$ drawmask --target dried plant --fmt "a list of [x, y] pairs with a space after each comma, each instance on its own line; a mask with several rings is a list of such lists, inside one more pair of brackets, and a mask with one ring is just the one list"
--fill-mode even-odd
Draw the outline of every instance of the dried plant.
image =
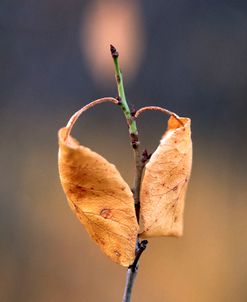
[[[140, 256], [145, 249], [148, 242], [140, 239], [161, 236], [181, 236], [183, 231], [183, 217], [184, 203], [192, 162], [192, 144], [189, 118], [181, 117], [170, 111], [160, 107], [151, 106], [142, 108], [136, 111], [130, 111], [125, 95], [122, 74], [120, 70], [117, 50], [111, 45], [111, 52], [114, 63], [118, 92], [118, 98], [102, 98], [94, 101], [85, 106], [74, 114], [69, 121], [66, 127], [60, 129], [58, 134], [59, 140], [59, 172], [62, 185], [70, 206], [91, 237], [101, 249], [112, 261], [128, 268], [123, 302], [130, 301], [134, 280], [137, 274]], [[135, 162], [135, 174], [134, 189], [131, 190], [114, 165], [98, 154], [83, 146], [70, 135], [71, 131], [76, 121], [81, 114], [90, 108], [105, 102], [110, 102], [121, 107], [127, 121], [131, 143], [134, 152]], [[136, 121], [140, 114], [147, 110], [156, 110], [169, 114], [168, 126], [155, 152], [151, 155], [145, 150], [141, 153]]]

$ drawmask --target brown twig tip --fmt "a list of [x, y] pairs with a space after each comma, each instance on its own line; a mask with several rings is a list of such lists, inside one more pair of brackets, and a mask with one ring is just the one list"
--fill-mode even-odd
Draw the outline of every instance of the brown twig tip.
[[111, 44], [110, 47], [111, 54], [113, 58], [118, 58], [119, 54], [115, 47]]

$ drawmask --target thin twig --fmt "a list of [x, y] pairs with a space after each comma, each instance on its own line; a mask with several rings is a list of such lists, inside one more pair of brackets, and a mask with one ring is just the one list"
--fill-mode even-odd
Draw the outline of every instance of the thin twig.
[[[139, 140], [137, 127], [135, 119], [135, 112], [131, 112], [128, 105], [125, 94], [123, 82], [123, 79], [118, 60], [119, 54], [115, 47], [111, 45], [110, 49], [114, 63], [115, 69], [115, 73], [118, 90], [118, 94], [119, 104], [126, 118], [129, 129], [130, 138], [132, 146], [134, 152], [135, 166], [135, 170], [134, 191], [133, 191], [136, 213], [138, 223], [139, 221], [140, 195], [140, 191], [143, 169], [145, 165], [145, 161], [143, 161], [139, 146], [140, 144]], [[137, 237], [136, 245], [135, 258], [134, 262], [128, 269], [126, 279], [126, 284], [123, 298], [122, 302], [130, 302], [132, 290], [137, 273], [139, 260], [142, 253], [145, 249], [147, 244], [146, 240], [139, 242], [139, 238]]]
[[148, 242], [147, 240], [143, 240], [142, 242], [138, 244], [138, 246], [135, 259], [133, 263], [128, 269], [126, 277], [126, 285], [122, 302], [127, 302], [131, 300], [131, 296], [134, 283], [138, 270], [138, 265], [139, 259], [146, 248]]

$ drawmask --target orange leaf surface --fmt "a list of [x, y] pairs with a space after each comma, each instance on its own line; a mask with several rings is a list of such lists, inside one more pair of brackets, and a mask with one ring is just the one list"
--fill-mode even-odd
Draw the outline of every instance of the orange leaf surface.
[[135, 255], [135, 247], [138, 230], [138, 226], [135, 213], [133, 195], [128, 185], [122, 178], [115, 166], [111, 164], [100, 155], [81, 145], [69, 135], [68, 128], [62, 128], [59, 132], [59, 170], [61, 182], [71, 208], [84, 226], [91, 237], [99, 245], [103, 252], [115, 262], [124, 266], [129, 266], [133, 262]]
[[191, 170], [192, 160], [192, 148], [190, 124], [190, 119], [171, 116], [168, 122], [168, 128], [162, 138], [158, 147], [151, 157], [146, 166], [143, 178], [140, 195], [140, 214], [143, 227], [140, 236], [144, 238], [162, 236], [181, 236], [183, 232], [183, 219], [184, 201]]

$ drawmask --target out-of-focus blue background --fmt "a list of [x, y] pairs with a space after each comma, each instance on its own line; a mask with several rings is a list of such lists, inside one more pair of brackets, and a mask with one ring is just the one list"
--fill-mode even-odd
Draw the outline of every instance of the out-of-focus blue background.
[[[163, 106], [181, 115], [191, 117], [194, 147], [194, 159], [192, 177], [186, 202], [184, 237], [180, 239], [166, 238], [152, 239], [142, 259], [132, 301], [179, 302], [244, 302], [247, 298], [246, 282], [247, 268], [247, 222], [246, 145], [247, 129], [246, 122], [247, 100], [247, 1], [176, 0], [156, 1], [96, 0], [88, 1], [70, 0], [17, 1], [1, 0], [0, 7], [0, 128], [1, 146], [0, 150], [1, 180], [0, 222], [1, 226], [0, 261], [0, 301], [6, 302], [121, 301], [126, 270], [112, 263], [99, 251], [70, 211], [59, 182], [57, 168], [57, 130], [64, 125], [73, 113], [88, 102], [99, 97], [116, 95], [113, 67], [109, 51], [109, 42], [118, 48], [126, 85], [128, 100], [138, 108], [147, 105]], [[119, 108], [112, 105], [103, 105], [84, 114], [78, 122], [74, 134], [83, 144], [100, 153], [117, 166], [125, 179], [131, 185], [133, 176], [133, 163], [126, 125]], [[162, 114], [151, 112], [143, 115], [138, 123], [143, 147], [147, 147], [150, 152], [154, 150], [165, 128], [166, 119]]]

